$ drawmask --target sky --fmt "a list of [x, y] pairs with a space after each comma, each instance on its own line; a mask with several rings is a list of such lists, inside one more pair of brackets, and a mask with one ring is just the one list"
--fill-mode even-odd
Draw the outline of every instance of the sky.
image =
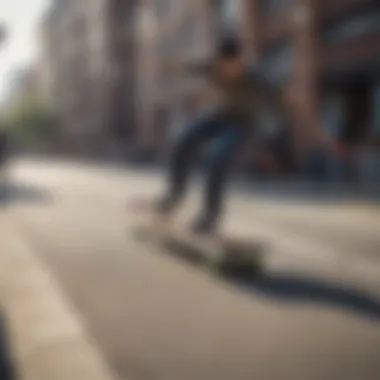
[[0, 46], [0, 101], [4, 98], [8, 87], [10, 75], [12, 74], [13, 70], [32, 61], [36, 55], [38, 50], [38, 28], [37, 30], [38, 21], [49, 3], [49, 0], [0, 0], [0, 23], [5, 24], [9, 34], [7, 42]]

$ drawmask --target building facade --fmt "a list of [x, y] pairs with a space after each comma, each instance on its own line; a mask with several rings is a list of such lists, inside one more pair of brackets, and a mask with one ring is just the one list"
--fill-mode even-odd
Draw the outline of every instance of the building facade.
[[297, 99], [291, 131], [293, 150], [298, 158], [297, 170], [301, 170], [315, 147], [322, 146], [333, 155], [347, 155], [338, 159], [349, 160], [350, 151], [357, 151], [357, 147], [376, 145], [379, 126], [379, 107], [380, 19], [379, 6], [377, 0], [208, 0], [187, 2], [170, 0], [145, 1], [145, 8], [154, 14], [155, 31], [150, 39], [147, 50], [150, 58], [141, 57], [140, 77], [150, 77], [149, 84], [144, 84], [144, 101], [151, 105], [147, 108], [138, 108], [145, 119], [140, 130], [144, 132], [140, 141], [148, 141], [158, 149], [192, 117], [207, 103], [208, 96], [207, 89], [201, 84], [182, 79], [171, 63], [182, 57], [186, 59], [210, 55], [216, 37], [222, 30], [233, 30], [241, 35], [248, 56], [263, 63], [267, 76], [280, 85], [290, 82]]
[[358, 1], [342, 1], [334, 3], [322, 2], [317, 9], [319, 21], [318, 41], [320, 46], [318, 64], [319, 104], [322, 122], [322, 128], [327, 135], [341, 143], [343, 148], [342, 157], [345, 161], [351, 163], [352, 170], [357, 172], [359, 176], [366, 176], [378, 180], [380, 176], [379, 143], [380, 131], [379, 107], [380, 47], [380, 4], [375, 1]]
[[97, 155], [109, 152], [123, 152], [132, 142], [135, 122], [134, 117], [133, 76], [134, 68], [133, 17], [134, 1], [100, 0], [71, 1], [55, 0], [43, 20], [41, 35], [43, 50], [41, 55], [47, 75], [46, 80], [49, 84], [51, 99], [63, 122], [63, 134], [62, 139], [65, 150], [72, 152]]
[[140, 3], [138, 22], [140, 26], [138, 30], [138, 90], [136, 94], [136, 103], [139, 116], [139, 139], [141, 148], [159, 154], [164, 150], [168, 142], [185, 124], [197, 107], [204, 103], [204, 85], [193, 81], [183, 80], [183, 71], [180, 64], [188, 59], [200, 58], [207, 55], [212, 47], [212, 27], [209, 22], [211, 15], [209, 5], [206, 1], [196, 0], [190, 2], [183, 0], [147, 0]]

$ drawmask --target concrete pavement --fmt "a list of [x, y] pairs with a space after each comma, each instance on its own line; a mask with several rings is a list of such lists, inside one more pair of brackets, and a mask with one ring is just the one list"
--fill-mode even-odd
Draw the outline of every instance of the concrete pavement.
[[88, 337], [81, 319], [74, 310], [57, 284], [49, 269], [44, 265], [20, 232], [11, 212], [2, 209], [0, 216], [1, 249], [0, 254], [0, 302], [5, 311], [10, 322], [11, 332], [10, 336], [14, 352], [14, 356], [17, 372], [21, 380], [78, 380], [87, 379], [110, 380], [116, 379], [108, 368], [92, 339]]
[[[243, 234], [254, 234], [273, 243], [267, 258], [268, 272], [266, 278], [237, 286], [208, 276], [188, 266], [126, 238], [127, 225], [133, 222], [133, 216], [125, 211], [126, 197], [152, 194], [161, 187], [158, 181], [142, 174], [71, 165], [29, 164], [24, 162], [14, 169], [14, 178], [18, 188], [23, 187], [14, 200], [13, 210], [23, 231], [33, 243], [40, 257], [56, 276], [112, 368], [124, 379], [254, 379], [295, 379], [374, 380], [380, 377], [379, 351], [380, 347], [379, 226], [376, 215], [331, 206], [286, 204], [272, 200], [253, 201], [243, 196], [232, 196], [227, 228]], [[190, 199], [188, 211], [196, 204]]]

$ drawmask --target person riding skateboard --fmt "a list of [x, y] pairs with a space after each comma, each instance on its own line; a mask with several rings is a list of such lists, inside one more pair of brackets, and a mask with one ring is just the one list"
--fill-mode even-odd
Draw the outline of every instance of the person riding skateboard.
[[192, 74], [205, 76], [215, 88], [218, 96], [218, 103], [212, 111], [190, 124], [174, 143], [169, 156], [167, 190], [154, 204], [154, 210], [160, 216], [167, 216], [175, 210], [183, 198], [188, 184], [189, 172], [191, 168], [193, 154], [201, 145], [210, 150], [210, 158], [207, 174], [204, 204], [201, 212], [192, 225], [193, 232], [203, 234], [212, 233], [216, 228], [223, 210], [223, 196], [230, 165], [257, 122], [258, 117], [261, 109], [266, 107], [287, 113], [289, 105], [284, 93], [270, 83], [257, 65], [249, 65], [245, 63], [242, 47], [239, 40], [234, 36], [229, 35], [222, 38], [217, 45], [216, 55], [212, 61], [204, 64], [189, 65], [188, 70]]

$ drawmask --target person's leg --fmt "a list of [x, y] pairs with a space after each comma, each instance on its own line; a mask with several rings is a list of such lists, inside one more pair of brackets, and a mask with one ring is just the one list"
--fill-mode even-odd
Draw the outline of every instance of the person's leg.
[[172, 151], [169, 156], [168, 171], [168, 188], [164, 196], [159, 199], [157, 206], [160, 213], [166, 214], [171, 212], [183, 198], [187, 185], [190, 170], [194, 152], [198, 149], [203, 142], [213, 137], [217, 131], [218, 125], [215, 116], [206, 116], [198, 120], [185, 131], [174, 144]]
[[202, 212], [200, 216], [196, 221], [193, 227], [195, 232], [204, 233], [210, 232], [216, 228], [222, 212], [223, 198], [227, 177], [229, 170], [238, 150], [242, 145], [245, 135], [242, 130], [233, 126], [221, 127], [221, 131], [211, 151], [209, 167], [207, 173], [207, 179], [204, 203]]

